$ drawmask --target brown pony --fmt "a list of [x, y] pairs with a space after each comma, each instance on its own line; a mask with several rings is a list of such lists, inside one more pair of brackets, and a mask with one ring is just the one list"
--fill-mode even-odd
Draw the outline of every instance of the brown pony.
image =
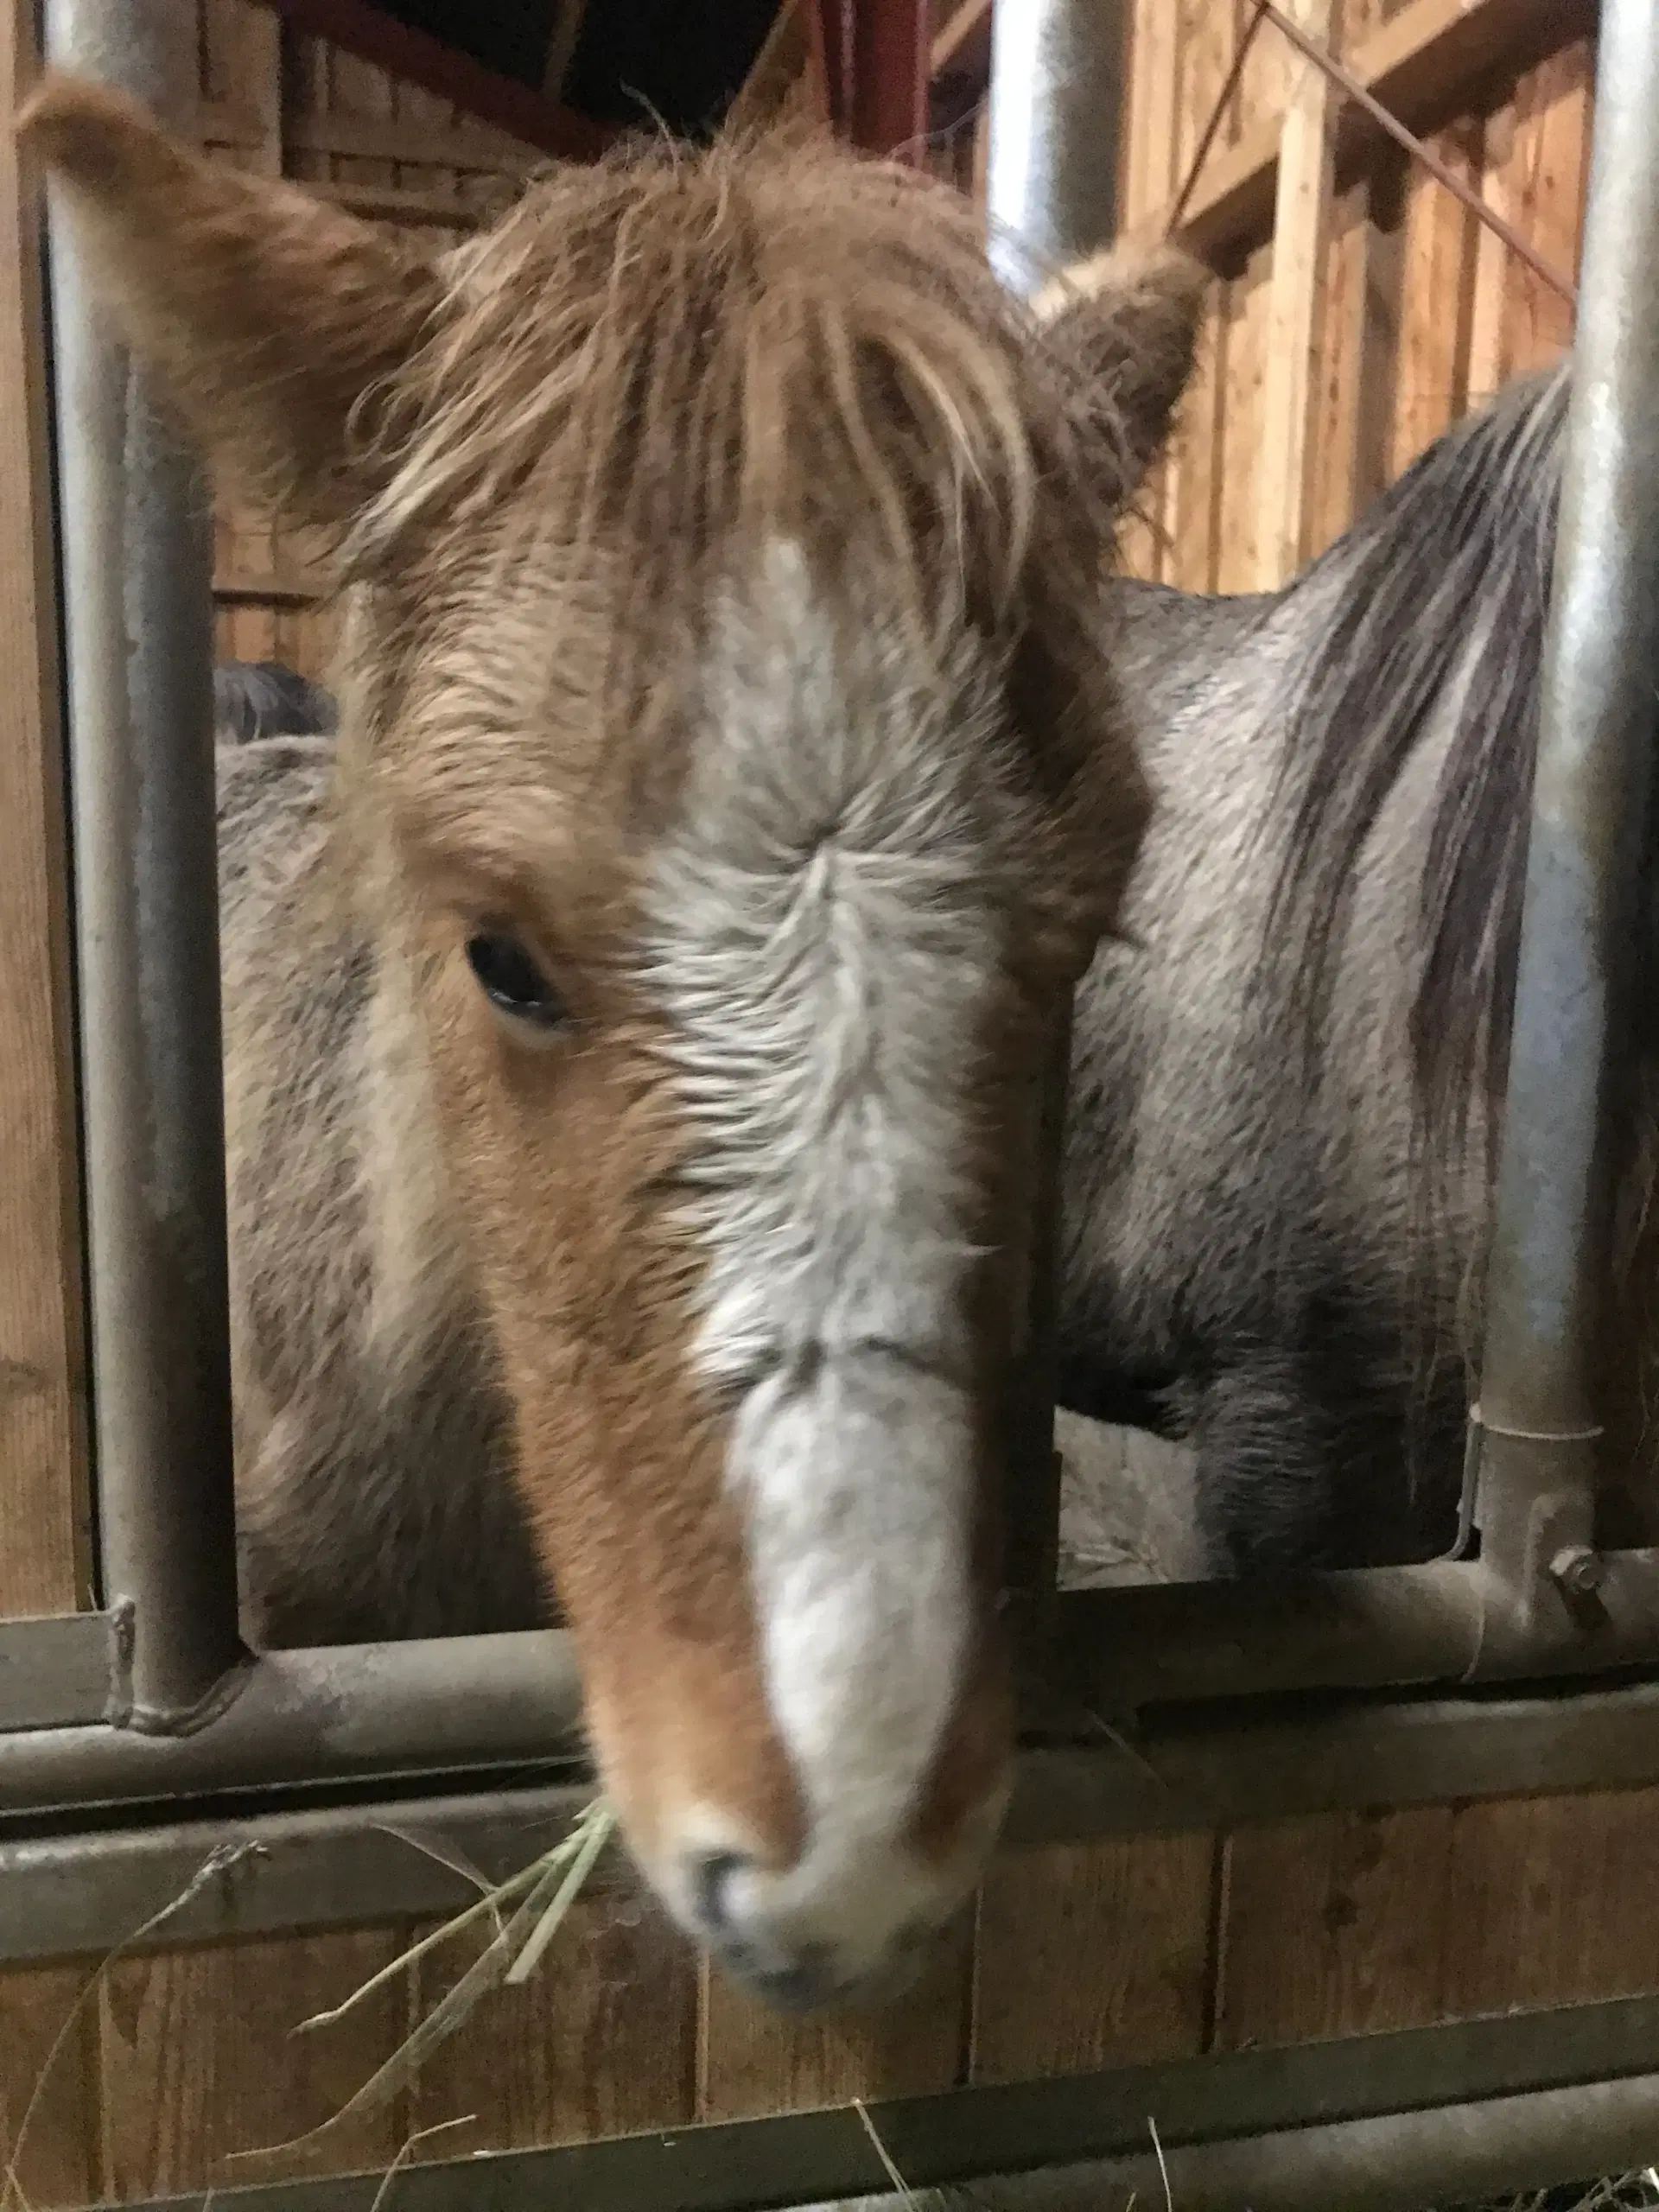
[[207, 165], [108, 91], [54, 79], [24, 118], [111, 309], [217, 465], [336, 541], [346, 612], [339, 760], [287, 842], [260, 833], [256, 798], [295, 747], [248, 747], [225, 830], [227, 1089], [240, 1469], [252, 1600], [281, 1633], [284, 1545], [332, 1550], [386, 1593], [417, 1552], [442, 1569], [507, 1539], [481, 1471], [498, 1452], [578, 1647], [597, 1758], [642, 1866], [682, 1923], [777, 1998], [815, 2002], [881, 1979], [951, 1912], [973, 1879], [1002, 1806], [1012, 1738], [990, 1486], [1031, 1164], [1031, 1081], [1039, 1023], [1111, 925], [1147, 804], [1109, 678], [1098, 581], [1116, 518], [1162, 436], [1190, 359], [1197, 286], [1181, 264], [1106, 271], [1034, 315], [993, 281], [972, 211], [938, 187], [799, 139], [645, 150], [541, 181], [493, 232], [434, 260], [290, 187]]

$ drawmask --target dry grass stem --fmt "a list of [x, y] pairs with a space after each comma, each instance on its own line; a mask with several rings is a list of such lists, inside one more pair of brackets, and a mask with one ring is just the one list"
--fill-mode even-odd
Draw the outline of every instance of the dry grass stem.
[[17, 2174], [22, 2151], [45, 2086], [75, 2024], [115, 1962], [196, 1898], [215, 1879], [263, 1849], [255, 1842], [221, 1845], [210, 1853], [183, 1888], [103, 1955], [72, 2002], [38, 2070], [16, 2130], [5, 2155], [3, 2182], [0, 2186], [0, 2212], [30, 2212], [29, 2202]]
[[477, 2114], [470, 2113], [424, 2126], [412, 2133], [404, 2141], [382, 2177], [371, 2204], [370, 2212], [381, 2212], [395, 2177], [416, 2145], [437, 2135], [475, 2122]]
[[[383, 2107], [414, 2077], [430, 2054], [461, 2026], [484, 1997], [507, 1983], [523, 1980], [539, 1961], [613, 1832], [616, 1816], [606, 1799], [597, 1796], [585, 1808], [563, 1840], [382, 1968], [335, 2007], [307, 2018], [294, 2032], [308, 2032], [344, 2017], [377, 1989], [440, 1944], [493, 1915], [497, 1930], [480, 1955], [391, 2056], [326, 2122], [298, 2137], [230, 2155], [236, 2160], [257, 2160], [317, 2148], [350, 2120]], [[499, 1916], [504, 1904], [516, 1903], [504, 1926]]]
[[1174, 2212], [1173, 2200], [1166, 2162], [1154, 2118], [1149, 2114], [1147, 2123], [1158, 2163], [1164, 2193], [1166, 2212]]
[[917, 2206], [917, 2199], [899, 2170], [886, 2145], [863, 2101], [856, 2098], [853, 2106], [884, 2170], [895, 2191], [906, 2207]]

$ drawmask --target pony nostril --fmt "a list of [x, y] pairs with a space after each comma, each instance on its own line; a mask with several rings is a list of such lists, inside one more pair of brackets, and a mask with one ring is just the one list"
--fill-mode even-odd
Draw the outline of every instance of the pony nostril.
[[692, 1864], [692, 1890], [698, 1920], [712, 1935], [729, 1933], [731, 1927], [728, 1891], [733, 1878], [753, 1865], [745, 1854], [733, 1852], [717, 1852], [701, 1855]]

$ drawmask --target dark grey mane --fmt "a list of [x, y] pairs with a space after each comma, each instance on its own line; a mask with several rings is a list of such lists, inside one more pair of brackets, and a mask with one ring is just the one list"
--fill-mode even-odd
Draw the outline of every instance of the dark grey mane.
[[1362, 855], [1384, 804], [1440, 710], [1456, 716], [1439, 785], [1421, 881], [1420, 970], [1410, 1020], [1421, 1155], [1443, 1166], [1459, 1154], [1476, 1099], [1503, 1081], [1525, 863], [1526, 825], [1537, 737], [1541, 642], [1548, 598], [1568, 378], [1567, 364], [1522, 380], [1435, 442], [1292, 589], [1331, 594], [1331, 607], [1294, 683], [1279, 801], [1291, 825], [1271, 922], [1279, 985], [1293, 991], [1317, 1065], [1317, 1041]]
[[251, 663], [233, 660], [218, 664], [213, 672], [215, 736], [220, 743], [248, 743], [275, 736], [331, 735], [337, 730], [337, 706], [330, 693], [281, 662], [268, 660]]

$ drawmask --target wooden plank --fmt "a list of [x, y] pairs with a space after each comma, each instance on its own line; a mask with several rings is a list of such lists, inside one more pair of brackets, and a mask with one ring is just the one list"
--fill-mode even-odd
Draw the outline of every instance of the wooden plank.
[[406, 1947], [403, 1929], [283, 1937], [162, 1954], [116, 1964], [106, 1974], [99, 2001], [103, 2087], [103, 2192], [120, 2202], [287, 2174], [388, 2167], [409, 2135], [405, 2100], [349, 2122], [322, 2147], [242, 2162], [230, 2154], [271, 2149], [326, 2123], [394, 2050], [410, 2027], [408, 1978], [400, 1974], [341, 2024], [302, 2037], [292, 2032], [303, 2018], [340, 2002]]
[[16, 2202], [37, 2212], [91, 2203], [98, 2196], [96, 2005], [83, 2000], [90, 1969], [76, 1964], [6, 1970], [0, 1977], [0, 2140], [16, 2171]]
[[1319, 1816], [1237, 1833], [1229, 1841], [1216, 2017], [1217, 2048], [1279, 2045], [1659, 1992], [1659, 1920], [1630, 1906], [1651, 1892], [1659, 1834], [1659, 1789]]
[[972, 1923], [965, 1915], [954, 1925], [924, 1977], [911, 1991], [874, 2011], [826, 2017], [794, 2018], [771, 2010], [706, 1962], [703, 1970], [698, 2067], [698, 2119], [717, 2120], [940, 2090], [957, 2084], [965, 2073], [972, 1980]]
[[[1543, 65], [1517, 86], [1513, 140], [1503, 175], [1511, 217], [1516, 227], [1553, 266], [1570, 274], [1578, 270], [1587, 178], [1594, 63], [1588, 41], [1580, 41]], [[1505, 273], [1505, 377], [1519, 375], [1550, 363], [1571, 342], [1572, 316], [1568, 304], [1523, 264], [1516, 263]]]
[[[425, 94], [442, 119], [436, 143], [431, 127], [411, 118], [409, 113], [378, 117], [351, 113], [299, 112], [289, 117], [283, 137], [289, 149], [315, 154], [400, 162], [439, 160], [454, 166], [522, 175], [543, 162], [546, 157], [518, 140], [455, 120], [453, 106], [435, 94]], [[246, 98], [210, 97], [203, 99], [197, 118], [197, 134], [207, 143], [234, 147], [258, 145], [266, 136], [260, 108]], [[247, 0], [228, 0], [238, 12], [277, 28], [270, 11]]]
[[1214, 285], [1206, 309], [1194, 376], [1179, 416], [1172, 460], [1174, 489], [1167, 580], [1185, 590], [1207, 592], [1216, 588], [1227, 343], [1230, 327], [1228, 286]]
[[1225, 593], [1253, 590], [1262, 567], [1256, 546], [1258, 512], [1255, 488], [1265, 359], [1266, 322], [1272, 249], [1270, 242], [1253, 254], [1241, 276], [1227, 287], [1229, 326], [1226, 344], [1220, 450], [1216, 565], [1216, 588]]
[[1659, 1789], [1649, 1788], [1585, 1796], [1540, 1797], [1470, 1804], [1458, 1809], [1453, 1825], [1440, 2005], [1445, 2017], [1463, 2018], [1606, 1999], [1659, 1992], [1659, 1916], [1648, 1908], [1659, 1870]]
[[[0, 147], [0, 663], [7, 672], [0, 702], [0, 1615], [26, 1616], [69, 1611], [87, 1599], [86, 1421], [64, 790], [50, 524], [37, 191], [20, 179], [16, 147], [8, 133]], [[0, 113], [14, 113], [36, 68], [31, 7], [10, 0], [0, 39]]]
[[[1129, 40], [1128, 123], [1122, 165], [1122, 228], [1134, 228], [1143, 212], [1161, 203], [1171, 190], [1178, 143], [1180, 87], [1180, 20], [1166, 0], [1135, 0]], [[1162, 463], [1152, 468], [1121, 531], [1119, 562], [1125, 574], [1155, 581], [1162, 575], [1170, 481]]]
[[[1508, 345], [1510, 251], [1497, 234], [1482, 225], [1477, 236], [1471, 315], [1467, 397], [1472, 407], [1494, 396], [1508, 379]], [[1485, 118], [1483, 133], [1481, 192], [1483, 203], [1512, 225], [1516, 219], [1510, 188], [1516, 137], [1516, 111], [1511, 101]]]
[[[204, 142], [236, 149], [237, 165], [270, 175], [282, 174], [282, 114], [279, 21], [268, 8], [249, 4], [249, 0], [200, 0], [199, 52], [201, 72], [199, 125]], [[235, 125], [236, 136], [214, 131], [216, 118]]]
[[[465, 2033], [442, 2047], [420, 2075], [410, 2118], [416, 2128], [474, 2114], [476, 2125], [448, 2139], [444, 2155], [536, 2146], [685, 2124], [695, 2116], [699, 1972], [692, 1948], [653, 1906], [639, 1897], [601, 1894], [577, 1901], [537, 1974], [522, 1988], [498, 1991], [474, 2016]], [[474, 1952], [431, 1953], [416, 1967], [419, 2011], [427, 2012]]]
[[1421, 2025], [1441, 2016], [1440, 1982], [1446, 1937], [1453, 1813], [1447, 1807], [1324, 1815], [1238, 1832], [1228, 1840], [1214, 2034], [1216, 2049], [1236, 2050]]
[[1367, 283], [1375, 235], [1370, 219], [1369, 186], [1357, 183], [1334, 200], [1325, 250], [1323, 288], [1311, 423], [1302, 558], [1316, 555], [1347, 528], [1357, 515]]
[[[1478, 226], [1472, 213], [1425, 170], [1414, 163], [1407, 181], [1402, 287], [1389, 475], [1396, 475], [1467, 409]], [[1465, 123], [1436, 134], [1429, 143], [1447, 168], [1472, 183], [1479, 179], [1480, 125]]]
[[976, 2083], [1029, 2079], [1195, 2055], [1203, 2048], [1209, 1974], [1215, 1839], [1207, 1832], [1057, 1846], [998, 1856], [984, 1886], [980, 1906], [971, 2075]]
[[[1414, 130], [1422, 133], [1456, 116], [1484, 79], [1503, 67], [1525, 67], [1593, 29], [1594, 0], [1412, 0], [1348, 59], [1346, 65], [1359, 81]], [[1234, 144], [1212, 155], [1195, 185], [1179, 235], [1191, 251], [1212, 257], [1229, 245], [1265, 234], [1271, 221], [1276, 187], [1280, 125], [1276, 114], [1262, 119]], [[1350, 106], [1339, 118], [1336, 147], [1337, 181], [1345, 182], [1376, 150], [1377, 126]], [[1136, 226], [1158, 236], [1168, 229], [1171, 207], [1143, 213]]]
[[961, 0], [932, 39], [930, 54], [931, 75], [937, 77], [949, 67], [985, 74], [988, 69], [992, 0]]
[[[1256, 585], [1271, 590], [1289, 578], [1300, 565], [1306, 531], [1306, 486], [1315, 363], [1332, 203], [1335, 104], [1329, 79], [1306, 58], [1291, 55], [1277, 175], [1272, 269], [1268, 291], [1260, 458], [1257, 469]], [[1323, 46], [1330, 44], [1336, 0], [1291, 0], [1297, 22]]]
[[1180, 91], [1180, 17], [1166, 0], [1138, 0], [1135, 29], [1135, 98], [1141, 114], [1137, 146], [1137, 171], [1132, 181], [1134, 213], [1126, 212], [1129, 224], [1167, 200], [1176, 183], [1174, 166], [1178, 144]]

